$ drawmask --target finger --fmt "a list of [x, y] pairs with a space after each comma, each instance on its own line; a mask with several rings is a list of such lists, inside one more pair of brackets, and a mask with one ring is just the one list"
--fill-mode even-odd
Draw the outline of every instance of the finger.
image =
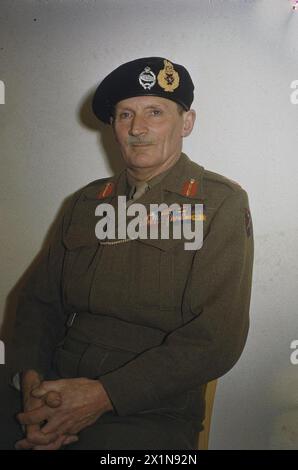
[[62, 403], [62, 398], [59, 392], [51, 391], [47, 393], [44, 399], [45, 399], [45, 403], [52, 408], [56, 408], [60, 406]]
[[78, 436], [74, 435], [70, 435], [66, 436], [66, 435], [57, 436], [52, 442], [48, 442], [44, 439], [43, 442], [34, 442], [27, 438], [17, 441], [14, 446], [16, 450], [27, 450], [31, 449], [40, 450], [54, 450], [58, 448], [62, 445], [68, 445], [75, 442], [79, 440]]
[[17, 414], [17, 418], [20, 423], [21, 424], [25, 425], [38, 424], [46, 420], [50, 417], [50, 408], [46, 406], [41, 406], [41, 407], [28, 411]]
[[31, 432], [27, 433], [27, 439], [35, 445], [45, 445], [49, 444], [53, 442], [59, 437], [60, 437], [60, 433], [55, 432], [55, 433], [44, 434], [42, 431], [34, 431], [36, 432]]
[[30, 389], [40, 386], [41, 382], [41, 376], [35, 371], [26, 371], [21, 374], [22, 382], [22, 383], [27, 382], [25, 383], [30, 383]]
[[53, 442], [48, 445], [42, 445], [34, 446], [34, 450], [56, 450], [60, 448], [61, 446], [68, 445], [72, 443], [76, 442], [79, 440], [78, 436], [74, 435], [62, 435]]
[[53, 442], [47, 445], [40, 445], [34, 446], [34, 450], [58, 450], [63, 444], [65, 437], [65, 435], [61, 435], [63, 436], [60, 436]]
[[34, 446], [35, 445], [26, 439], [22, 439], [22, 440], [17, 441], [14, 446], [16, 450], [28, 450], [33, 448]]
[[74, 435], [70, 435], [72, 436], [67, 436], [63, 442], [63, 445], [68, 445], [72, 443], [77, 442], [79, 440], [78, 436]]
[[62, 414], [58, 414], [54, 416], [43, 426], [42, 431], [44, 434], [56, 432], [60, 434], [61, 435], [67, 433], [69, 428], [73, 425], [72, 421], [69, 420], [69, 416], [61, 415]]
[[45, 445], [50, 443], [56, 440], [60, 435], [61, 434], [56, 432], [54, 433], [49, 433], [45, 435], [41, 429], [39, 425], [30, 425], [26, 427], [26, 436], [27, 440], [31, 442], [35, 445]]

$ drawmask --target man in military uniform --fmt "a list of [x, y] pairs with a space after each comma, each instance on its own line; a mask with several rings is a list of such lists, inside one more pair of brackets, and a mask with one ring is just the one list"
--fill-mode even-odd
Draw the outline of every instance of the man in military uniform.
[[[194, 87], [190, 75], [184, 67], [161, 57], [140, 58], [122, 65], [112, 72], [101, 82], [94, 96], [93, 109], [99, 119], [112, 126], [127, 168], [113, 177], [97, 180], [80, 190], [71, 201], [48, 251], [35, 270], [20, 296], [15, 329], [13, 374], [20, 373], [25, 410], [17, 416], [26, 434], [15, 446], [20, 449], [195, 449], [204, 416], [204, 385], [229, 371], [241, 355], [248, 333], [253, 254], [253, 235], [247, 194], [238, 184], [191, 161], [182, 151], [182, 140], [192, 132], [196, 114], [191, 108]], [[127, 196], [129, 206], [136, 201], [149, 208], [151, 203], [204, 205], [203, 244], [200, 249], [185, 250], [183, 238], [108, 238], [99, 240], [95, 235], [96, 209], [100, 204], [110, 204], [117, 212], [118, 196]], [[179, 217], [182, 222], [184, 217], [181, 210]]]

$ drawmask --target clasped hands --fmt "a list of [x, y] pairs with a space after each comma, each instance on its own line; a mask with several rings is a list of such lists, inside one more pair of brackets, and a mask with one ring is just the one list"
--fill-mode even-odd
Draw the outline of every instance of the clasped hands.
[[100, 381], [85, 378], [65, 379], [44, 381], [35, 370], [30, 370], [23, 373], [22, 387], [24, 406], [24, 412], [18, 414], [17, 419], [26, 428], [26, 437], [15, 444], [15, 448], [21, 450], [33, 449], [38, 450], [56, 450], [63, 446], [78, 441], [78, 433], [83, 429], [93, 424], [104, 413], [114, 408], [103, 386]]

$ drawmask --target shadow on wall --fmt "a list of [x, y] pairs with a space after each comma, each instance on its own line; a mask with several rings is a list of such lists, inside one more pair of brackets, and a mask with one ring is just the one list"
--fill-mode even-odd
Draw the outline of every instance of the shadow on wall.
[[89, 130], [93, 130], [98, 132], [98, 141], [99, 147], [103, 148], [106, 155], [107, 163], [111, 170], [111, 174], [115, 174], [125, 167], [119, 148], [119, 147], [114, 137], [112, 126], [104, 124], [96, 118], [92, 111], [92, 100], [96, 89], [92, 89], [83, 99], [79, 106], [78, 113], [77, 115], [79, 124]]
[[[34, 269], [43, 253], [48, 247], [57, 228], [65, 210], [70, 200], [81, 188], [80, 188], [72, 194], [66, 197], [62, 202], [60, 207], [46, 234], [40, 250], [26, 270], [8, 294], [5, 305], [3, 322], [0, 331], [0, 338], [8, 347], [12, 337], [17, 305], [18, 297], [29, 276]], [[98, 141], [99, 147], [104, 149], [107, 166], [111, 168], [111, 175], [116, 174], [124, 168], [124, 164], [117, 144], [114, 137], [112, 127], [104, 124], [95, 117], [92, 111], [92, 100], [95, 90], [91, 90], [78, 105], [77, 116], [78, 124], [89, 130], [94, 131], [98, 133]], [[6, 350], [6, 364], [9, 365], [9, 346]], [[85, 163], [82, 160], [82, 165]]]

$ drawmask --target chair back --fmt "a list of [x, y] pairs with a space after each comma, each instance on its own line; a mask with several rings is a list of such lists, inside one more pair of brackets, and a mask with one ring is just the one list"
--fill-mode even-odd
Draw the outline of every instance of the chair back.
[[204, 429], [199, 433], [198, 444], [198, 450], [208, 450], [209, 438], [211, 423], [212, 413], [215, 395], [217, 383], [217, 378], [216, 380], [211, 381], [205, 385], [205, 417], [203, 423]]

